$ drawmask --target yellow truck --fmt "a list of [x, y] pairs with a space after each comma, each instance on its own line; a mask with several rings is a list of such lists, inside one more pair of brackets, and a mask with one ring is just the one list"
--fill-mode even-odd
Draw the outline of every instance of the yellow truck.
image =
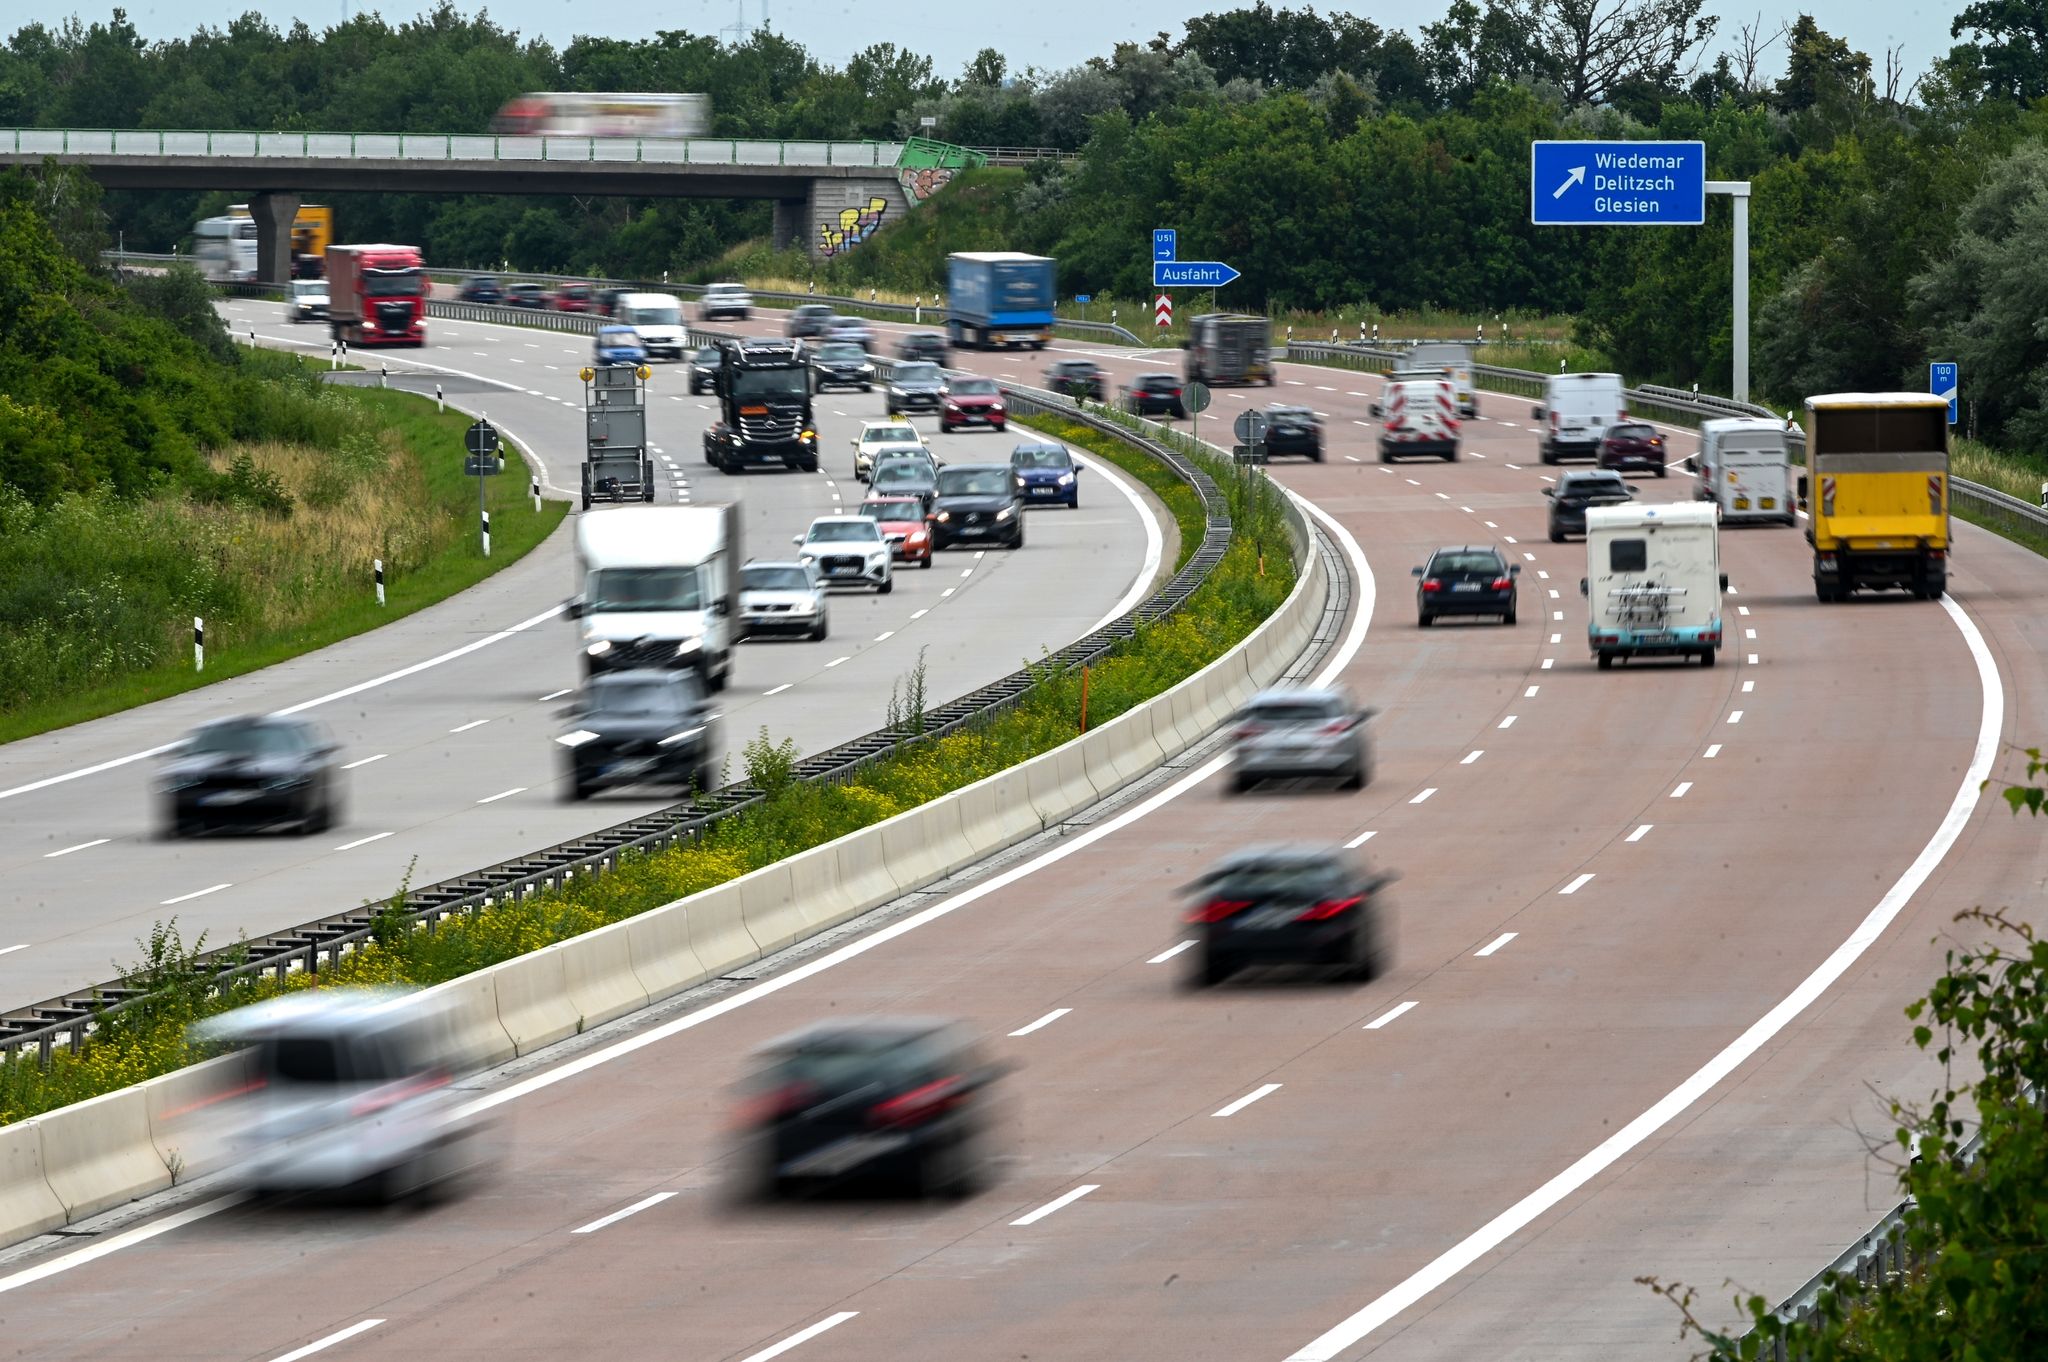
[[1813, 580], [1819, 601], [1842, 601], [1855, 590], [1904, 589], [1923, 600], [1944, 595], [1949, 548], [1949, 432], [1946, 400], [1927, 393], [1848, 393], [1810, 397], [1806, 402], [1806, 473], [1797, 480], [1800, 505], [1811, 513], [1806, 537], [1813, 548]]

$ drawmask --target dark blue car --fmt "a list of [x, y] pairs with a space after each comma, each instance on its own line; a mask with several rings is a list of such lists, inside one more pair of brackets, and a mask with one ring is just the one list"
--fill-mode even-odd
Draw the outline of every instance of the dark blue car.
[[1030, 441], [1013, 448], [1010, 461], [1021, 485], [1020, 499], [1026, 504], [1063, 504], [1069, 508], [1078, 508], [1078, 474], [1081, 470], [1064, 445], [1050, 441]]
[[599, 364], [644, 364], [647, 360], [647, 352], [636, 330], [629, 326], [604, 326], [597, 332], [595, 344], [595, 358]]

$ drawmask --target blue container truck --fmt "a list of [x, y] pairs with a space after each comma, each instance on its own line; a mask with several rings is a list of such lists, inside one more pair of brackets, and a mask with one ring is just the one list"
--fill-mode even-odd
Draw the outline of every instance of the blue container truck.
[[948, 256], [948, 339], [953, 346], [976, 349], [1006, 348], [1019, 344], [1038, 351], [1052, 338], [1055, 292], [1055, 260], [1013, 252], [962, 252]]

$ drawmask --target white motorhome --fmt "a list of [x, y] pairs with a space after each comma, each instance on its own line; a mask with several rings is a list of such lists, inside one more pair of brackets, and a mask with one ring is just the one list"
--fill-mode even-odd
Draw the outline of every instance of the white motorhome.
[[566, 614], [579, 623], [586, 675], [628, 668], [685, 668], [699, 671], [708, 690], [722, 690], [729, 680], [737, 637], [740, 546], [738, 507], [729, 504], [624, 506], [587, 512], [577, 519], [575, 543], [575, 595], [567, 602]]
[[1754, 521], [1795, 524], [1796, 514], [1785, 427], [1773, 418], [1723, 418], [1702, 422], [1700, 452], [1685, 464], [1698, 475], [1697, 498], [1718, 504], [1723, 523]]
[[1477, 415], [1476, 398], [1472, 380], [1473, 358], [1471, 346], [1458, 342], [1432, 342], [1417, 344], [1409, 350], [1403, 366], [1409, 369], [1440, 371], [1454, 386], [1461, 415], [1469, 418]]
[[1588, 640], [1601, 669], [1610, 669], [1615, 659], [1654, 655], [1698, 656], [1703, 665], [1713, 666], [1723, 638], [1722, 599], [1728, 581], [1718, 559], [1717, 509], [1711, 505], [1679, 503], [1589, 507], [1586, 513], [1587, 575], [1580, 586], [1589, 603]]
[[1554, 464], [1567, 456], [1598, 460], [1602, 440], [1609, 426], [1628, 420], [1623, 380], [1619, 374], [1587, 372], [1546, 376], [1543, 403], [1532, 408], [1532, 419], [1538, 422], [1538, 449], [1542, 464]]
[[688, 332], [680, 299], [673, 295], [658, 293], [625, 293], [614, 304], [614, 317], [617, 322], [634, 328], [650, 358], [681, 359], [688, 344]]

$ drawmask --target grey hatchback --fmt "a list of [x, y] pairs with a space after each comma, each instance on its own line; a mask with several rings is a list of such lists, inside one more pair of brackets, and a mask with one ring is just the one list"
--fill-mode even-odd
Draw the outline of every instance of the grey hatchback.
[[1262, 780], [1272, 778], [1323, 778], [1336, 780], [1347, 790], [1363, 789], [1372, 779], [1371, 751], [1363, 726], [1377, 711], [1355, 708], [1342, 690], [1274, 688], [1255, 694], [1237, 716], [1233, 730], [1233, 765], [1228, 791], [1240, 794]]

